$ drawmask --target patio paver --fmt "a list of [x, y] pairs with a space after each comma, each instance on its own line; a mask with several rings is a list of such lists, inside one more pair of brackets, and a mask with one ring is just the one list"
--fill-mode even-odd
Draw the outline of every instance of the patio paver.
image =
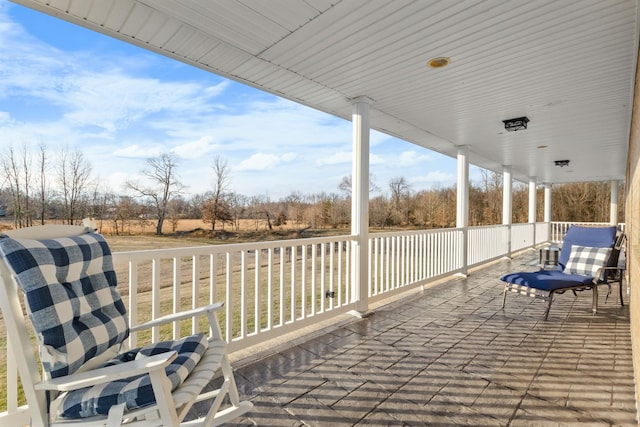
[[636, 418], [628, 307], [620, 307], [615, 293], [606, 304], [602, 294], [599, 313], [592, 315], [590, 311], [591, 293], [556, 296], [548, 321], [543, 321], [544, 303], [511, 293], [507, 298], [507, 307], [502, 311], [502, 283], [497, 278], [504, 273], [528, 268], [535, 253], [528, 252], [512, 261], [501, 261], [481, 270], [473, 271], [468, 278], [453, 279], [378, 309], [371, 316], [325, 330], [322, 334], [284, 350], [273, 352], [250, 364], [236, 364], [236, 376], [241, 396], [254, 402], [254, 409], [232, 425], [261, 426], [416, 426], [430, 425], [503, 426], [551, 426], [555, 425], [636, 426]]

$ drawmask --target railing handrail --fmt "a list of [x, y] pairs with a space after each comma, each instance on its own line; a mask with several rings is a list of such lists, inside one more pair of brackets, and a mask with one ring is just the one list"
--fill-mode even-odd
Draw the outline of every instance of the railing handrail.
[[186, 253], [197, 255], [205, 255], [213, 253], [222, 253], [247, 250], [260, 250], [285, 247], [317, 244], [335, 242], [336, 240], [343, 241], [350, 241], [356, 238], [352, 235], [334, 235], [336, 236], [315, 237], [257, 242], [239, 243], [234, 243], [215, 245], [194, 246], [179, 248], [171, 248], [136, 250], [115, 252], [111, 255], [119, 259], [129, 257], [137, 258], [139, 253], [145, 255], [153, 254], [159, 257], [168, 256], [175, 256], [176, 253]]

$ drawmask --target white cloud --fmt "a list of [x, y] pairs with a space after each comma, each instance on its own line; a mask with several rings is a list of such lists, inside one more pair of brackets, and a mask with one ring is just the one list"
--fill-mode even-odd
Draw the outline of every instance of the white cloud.
[[409, 151], [405, 151], [400, 154], [397, 161], [399, 165], [404, 166], [409, 166], [416, 165], [427, 162], [431, 160], [430, 156], [426, 154], [421, 154], [416, 151], [411, 150]]
[[456, 176], [451, 173], [440, 171], [430, 171], [425, 175], [417, 176], [413, 177], [412, 181], [420, 183], [441, 183], [448, 184], [456, 181]]
[[382, 164], [389, 163], [389, 159], [387, 157], [380, 155], [372, 153], [370, 153], [369, 163], [372, 165], [377, 165]]
[[131, 145], [114, 151], [113, 154], [118, 157], [134, 158], [138, 158], [143, 159], [154, 157], [162, 153], [162, 148], [155, 146], [151, 146]]
[[64, 96], [54, 91], [40, 93], [42, 97], [53, 103], [58, 103], [66, 112], [63, 117], [74, 126], [90, 125], [99, 127], [110, 133], [136, 126], [145, 121], [149, 121], [148, 125], [152, 127], [154, 122], [169, 123], [174, 120], [180, 121], [185, 120], [185, 113], [192, 117], [212, 113], [213, 109], [208, 103], [213, 99], [203, 94], [211, 91], [204, 91], [202, 86], [194, 83], [164, 82], [151, 78], [134, 77], [125, 75], [119, 72], [97, 73], [85, 71], [84, 75], [66, 76], [70, 81], [65, 83]]
[[370, 133], [370, 146], [373, 147], [390, 141], [394, 139], [393, 137], [383, 133], [375, 130], [371, 130]]
[[133, 182], [139, 182], [145, 178], [141, 175], [137, 174], [133, 174], [122, 172], [114, 172], [104, 177], [105, 182], [108, 182], [108, 185], [111, 191], [116, 192], [122, 192], [126, 193], [128, 192], [126, 183], [130, 181]]
[[260, 153], [255, 153], [250, 157], [240, 162], [237, 166], [233, 167], [234, 172], [235, 171], [266, 170], [275, 168], [278, 164], [292, 161], [298, 156], [294, 153], [286, 153], [280, 156], [272, 154]]
[[215, 151], [221, 147], [217, 144], [213, 136], [209, 135], [205, 135], [197, 140], [178, 145], [171, 149], [171, 151], [181, 158], [190, 159], [196, 159], [207, 155]]
[[12, 123], [13, 120], [12, 120], [10, 112], [0, 111], [0, 124], [7, 124]]
[[317, 164], [322, 165], [327, 165], [345, 163], [352, 163], [352, 153], [345, 151], [338, 151], [326, 157], [320, 158], [317, 160]]

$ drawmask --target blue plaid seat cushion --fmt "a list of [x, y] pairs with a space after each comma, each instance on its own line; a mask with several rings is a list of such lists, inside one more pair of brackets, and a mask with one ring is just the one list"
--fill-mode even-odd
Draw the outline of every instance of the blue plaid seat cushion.
[[[60, 411], [63, 417], [74, 418], [80, 418], [98, 415], [108, 415], [109, 408], [116, 404], [125, 403], [126, 409], [129, 410], [155, 403], [155, 398], [148, 374], [135, 377], [124, 379], [73, 391], [66, 394], [63, 398]], [[105, 364], [105, 366], [118, 364], [145, 356], [150, 356], [169, 351], [177, 351], [177, 357], [165, 370], [174, 390], [183, 382], [195, 367], [208, 347], [207, 337], [202, 334], [197, 334], [175, 341], [160, 342], [126, 352]]]
[[102, 236], [96, 233], [89, 233], [76, 236], [44, 240], [16, 239], [5, 236], [0, 237], [0, 253], [13, 271], [18, 285], [24, 293], [28, 312], [41, 348], [41, 359], [44, 370], [53, 378], [76, 372], [83, 364], [122, 342], [128, 337], [129, 330], [125, 307], [116, 288], [117, 280], [113, 267], [110, 249]]
[[611, 248], [604, 248], [572, 245], [570, 255], [564, 270], [565, 273], [592, 277], [595, 277], [599, 269], [605, 266], [611, 252]]

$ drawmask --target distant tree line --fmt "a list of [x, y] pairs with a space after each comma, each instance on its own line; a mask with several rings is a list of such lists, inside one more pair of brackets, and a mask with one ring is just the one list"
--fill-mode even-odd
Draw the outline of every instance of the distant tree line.
[[[186, 187], [179, 182], [179, 164], [173, 155], [165, 153], [147, 160], [146, 168], [141, 170], [144, 181], [127, 182], [126, 188], [115, 189], [91, 174], [90, 164], [81, 151], [64, 149], [52, 153], [44, 144], [34, 152], [24, 145], [19, 147], [10, 146], [4, 150], [1, 164], [0, 215], [13, 219], [16, 228], [40, 224], [53, 218], [73, 225], [89, 215], [101, 223], [109, 222], [116, 234], [129, 233], [133, 225], [162, 234], [167, 221], [174, 233], [181, 219], [201, 219], [215, 231], [227, 228], [238, 231], [240, 220], [253, 220], [256, 230], [263, 228], [271, 230], [287, 224], [295, 228], [348, 228], [350, 223], [351, 195], [351, 176], [344, 177], [334, 193], [305, 194], [296, 191], [278, 200], [272, 200], [266, 195], [250, 197], [230, 191], [231, 171], [226, 161], [218, 155], [212, 159], [209, 191], [186, 197]], [[382, 189], [370, 178], [370, 227], [378, 229], [409, 228], [437, 228], [454, 227], [456, 219], [456, 186], [414, 191], [406, 178], [401, 176], [392, 179]], [[608, 222], [609, 218], [610, 185], [607, 181], [554, 185], [552, 192], [552, 221]], [[502, 223], [502, 174], [482, 170], [480, 181], [471, 184], [469, 194], [469, 221], [472, 226]], [[513, 223], [528, 222], [529, 185], [516, 182], [513, 186]], [[537, 190], [537, 221], [543, 220], [543, 190]], [[624, 220], [623, 208], [620, 202], [618, 218]]]

